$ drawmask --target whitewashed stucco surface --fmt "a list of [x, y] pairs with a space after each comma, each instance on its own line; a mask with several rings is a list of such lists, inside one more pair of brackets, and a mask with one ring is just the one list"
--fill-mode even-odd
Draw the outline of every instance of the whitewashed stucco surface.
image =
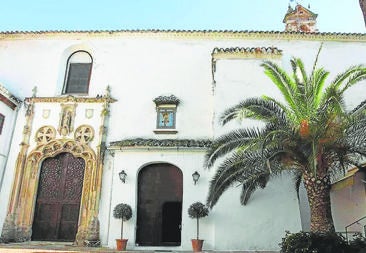
[[[213, 83], [211, 55], [214, 48], [249, 47], [276, 47], [284, 52], [276, 62], [290, 70], [289, 59], [293, 56], [302, 58], [309, 70], [322, 40], [303, 40], [254, 38], [228, 39], [223, 36], [219, 38], [165, 38], [150, 36], [80, 36], [55, 36], [51, 38], [41, 36], [34, 38], [0, 39], [0, 81], [15, 95], [22, 98], [32, 96], [32, 87], [38, 86], [37, 96], [44, 97], [60, 96], [64, 80], [67, 57], [76, 50], [87, 50], [94, 59], [89, 94], [90, 98], [104, 93], [107, 86], [111, 86], [111, 96], [118, 100], [111, 105], [107, 142], [140, 137], [160, 139], [168, 138], [181, 139], [210, 139], [236, 127], [240, 127], [240, 122], [233, 122], [224, 127], [219, 124], [218, 118], [225, 109], [245, 98], [266, 94], [279, 98], [279, 94], [259, 66], [263, 59], [221, 59], [217, 61], [214, 76], [217, 83]], [[276, 250], [285, 230], [295, 232], [301, 230], [300, 211], [293, 183], [286, 175], [275, 179], [269, 183], [266, 189], [257, 191], [246, 207], [239, 205], [239, 188], [234, 187], [226, 192], [207, 218], [201, 219], [201, 235], [205, 240], [205, 249], [226, 250]], [[114, 157], [107, 155], [103, 176], [101, 201], [99, 218], [102, 244], [112, 248], [119, 231], [120, 222], [113, 219], [111, 212], [116, 203], [127, 202], [136, 210], [137, 182], [138, 171], [147, 164], [165, 162], [173, 164], [183, 171], [182, 244], [178, 250], [190, 250], [190, 240], [195, 234], [195, 223], [187, 215], [187, 207], [195, 201], [205, 202], [209, 181], [215, 170], [204, 170], [203, 165], [204, 151], [138, 150], [131, 149], [127, 151], [116, 151]], [[331, 71], [330, 79], [350, 65], [366, 62], [366, 43], [353, 41], [324, 41], [318, 64]], [[155, 134], [156, 120], [155, 105], [152, 100], [158, 96], [174, 94], [181, 101], [177, 109], [177, 135]], [[4, 220], [13, 179], [15, 162], [19, 149], [25, 113], [23, 108], [19, 113], [1, 193], [0, 228]], [[47, 123], [57, 127], [60, 106], [45, 103], [37, 105], [32, 133], [46, 123], [41, 117], [43, 109], [51, 109], [53, 113]], [[126, 223], [126, 234], [129, 239], [128, 249], [161, 249], [164, 247], [137, 247], [134, 242], [135, 236], [136, 215]], [[347, 105], [350, 109], [365, 99], [364, 82], [347, 94]], [[84, 108], [81, 104], [77, 109], [76, 125], [91, 124], [97, 132], [100, 122], [99, 115], [89, 121], [84, 116]], [[126, 185], [119, 182], [117, 175], [121, 169], [127, 170], [128, 175]], [[194, 187], [191, 176], [196, 169], [201, 175], [199, 183]], [[247, 126], [255, 126], [255, 122], [243, 122]], [[35, 146], [33, 135], [30, 149]], [[95, 113], [101, 111], [97, 106]]]

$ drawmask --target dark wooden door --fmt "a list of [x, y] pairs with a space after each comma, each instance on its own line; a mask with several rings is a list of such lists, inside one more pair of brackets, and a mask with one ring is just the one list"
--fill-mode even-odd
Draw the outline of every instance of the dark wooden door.
[[137, 221], [136, 244], [143, 246], [177, 246], [181, 244], [181, 226], [182, 210], [183, 178], [182, 173], [179, 168], [169, 164], [154, 164], [145, 167], [140, 171], [138, 179], [138, 198]]
[[84, 175], [85, 162], [82, 158], [78, 158], [69, 153], [62, 153], [54, 157], [46, 159], [42, 164], [40, 175], [34, 218], [32, 229], [32, 240], [63, 241], [74, 241], [77, 230]]

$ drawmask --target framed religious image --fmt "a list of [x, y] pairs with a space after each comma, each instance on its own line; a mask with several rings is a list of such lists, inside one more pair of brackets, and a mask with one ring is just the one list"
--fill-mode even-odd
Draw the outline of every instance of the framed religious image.
[[175, 129], [176, 110], [176, 107], [172, 108], [158, 107], [157, 110], [157, 129]]

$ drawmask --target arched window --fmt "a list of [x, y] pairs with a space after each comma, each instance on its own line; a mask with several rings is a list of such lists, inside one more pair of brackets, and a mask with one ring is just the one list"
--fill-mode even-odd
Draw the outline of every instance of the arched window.
[[88, 94], [90, 77], [91, 76], [91, 72], [93, 60], [91, 56], [88, 52], [84, 51], [76, 51], [68, 58], [65, 77], [65, 81], [63, 90], [62, 94]]

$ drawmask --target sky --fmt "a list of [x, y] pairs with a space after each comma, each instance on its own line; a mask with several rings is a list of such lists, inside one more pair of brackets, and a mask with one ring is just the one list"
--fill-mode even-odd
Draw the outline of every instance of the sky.
[[282, 21], [289, 4], [293, 7], [298, 3], [307, 8], [310, 3], [310, 10], [318, 14], [317, 25], [320, 32], [366, 33], [366, 31], [361, 11], [357, 0], [228, 0], [0, 0], [1, 5], [0, 26], [0, 31], [35, 31], [58, 30], [133, 30], [137, 29], [184, 30], [225, 30], [278, 31], [284, 31], [284, 25]]

